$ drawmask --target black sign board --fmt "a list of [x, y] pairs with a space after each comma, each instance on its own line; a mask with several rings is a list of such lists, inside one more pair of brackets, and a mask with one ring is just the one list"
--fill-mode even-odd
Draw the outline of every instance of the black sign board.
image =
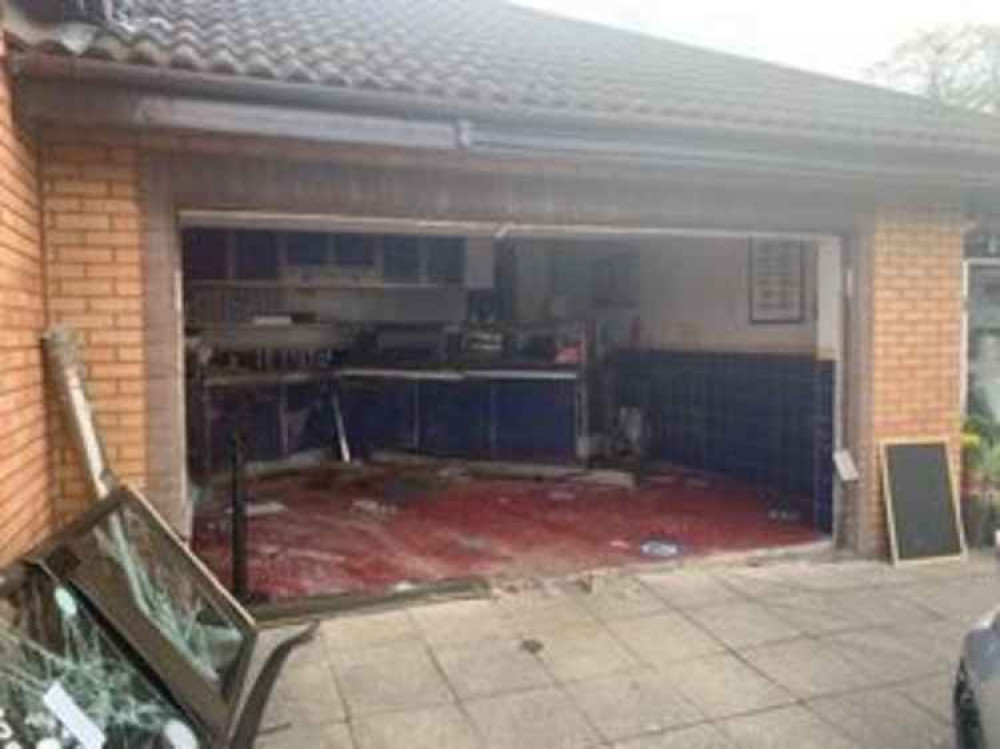
[[952, 479], [946, 440], [895, 441], [882, 444], [882, 475], [892, 553], [894, 564], [962, 556], [965, 550], [954, 483]]

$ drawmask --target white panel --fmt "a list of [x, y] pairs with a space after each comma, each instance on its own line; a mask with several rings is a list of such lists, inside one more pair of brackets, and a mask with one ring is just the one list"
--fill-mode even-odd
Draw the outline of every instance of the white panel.
[[495, 253], [493, 240], [488, 238], [473, 238], [468, 240], [466, 247], [466, 271], [465, 286], [469, 289], [493, 289], [495, 284]]
[[841, 358], [843, 322], [842, 314], [843, 286], [842, 258], [840, 242], [836, 240], [827, 240], [819, 243], [816, 266], [817, 304], [817, 351], [820, 357], [836, 360]]

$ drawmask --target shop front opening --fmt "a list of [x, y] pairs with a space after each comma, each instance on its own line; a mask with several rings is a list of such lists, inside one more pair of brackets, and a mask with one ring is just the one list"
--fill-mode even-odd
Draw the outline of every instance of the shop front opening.
[[258, 597], [278, 599], [384, 589], [469, 576], [529, 577], [820, 541], [834, 526], [833, 448], [836, 443], [839, 357], [839, 249], [821, 239], [683, 235], [533, 236], [526, 231], [446, 231], [439, 227], [337, 227], [303, 229], [190, 226], [182, 234], [188, 455], [196, 550], [223, 579], [230, 579], [230, 486], [236, 453], [250, 504], [250, 585]]

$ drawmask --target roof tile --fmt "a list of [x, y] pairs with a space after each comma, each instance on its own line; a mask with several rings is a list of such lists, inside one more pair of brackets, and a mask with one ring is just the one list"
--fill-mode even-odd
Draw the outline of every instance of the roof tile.
[[439, 100], [442, 104], [490, 101], [498, 108], [529, 107], [567, 114], [600, 114], [612, 120], [640, 117], [660, 121], [666, 127], [682, 122], [707, 127], [767, 129], [816, 137], [903, 142], [911, 145], [971, 147], [1000, 151], [1000, 118], [946, 109], [919, 98], [645, 36], [546, 15], [497, 0], [131, 0], [128, 23], [100, 31], [83, 55], [103, 60], [386, 93], [408, 93]]

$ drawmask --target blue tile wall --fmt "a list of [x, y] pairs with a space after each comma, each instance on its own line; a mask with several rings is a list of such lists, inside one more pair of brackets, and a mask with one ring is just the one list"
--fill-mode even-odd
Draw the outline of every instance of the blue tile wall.
[[377, 449], [403, 450], [458, 457], [568, 462], [575, 459], [576, 397], [574, 382], [469, 381], [461, 383], [409, 382], [381, 383], [375, 388], [351, 387], [345, 398], [349, 417], [348, 431], [361, 438], [360, 442]]
[[785, 499], [799, 502], [804, 513], [813, 518], [818, 527], [828, 532], [832, 526], [833, 365], [810, 357], [794, 356], [697, 353], [658, 351], [631, 351], [620, 354], [616, 369], [620, 386], [619, 395], [625, 405], [648, 404], [650, 452], [653, 459], [725, 475], [773, 489]]

